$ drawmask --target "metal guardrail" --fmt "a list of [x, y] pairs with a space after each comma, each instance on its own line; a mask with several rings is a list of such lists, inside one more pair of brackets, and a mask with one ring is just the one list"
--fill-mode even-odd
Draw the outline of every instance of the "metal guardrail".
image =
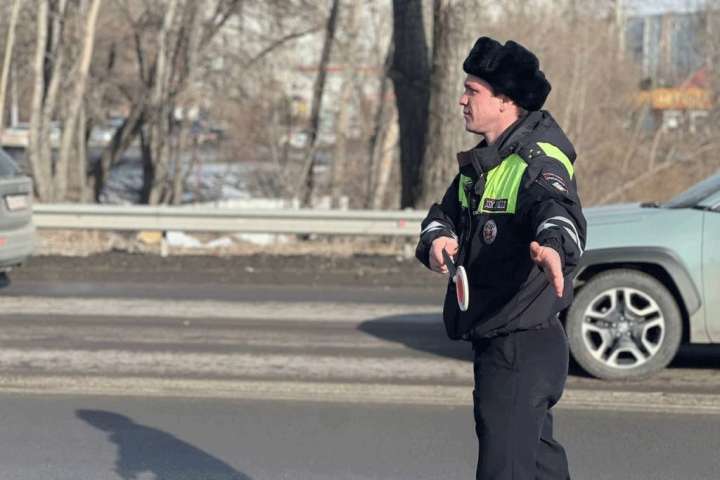
[[33, 222], [38, 229], [88, 229], [127, 231], [150, 230], [169, 231], [298, 234], [350, 235], [417, 236], [420, 230], [420, 223], [426, 213], [415, 210], [391, 211], [287, 209], [246, 209], [202, 207], [83, 205], [68, 204], [35, 204], [33, 208]]

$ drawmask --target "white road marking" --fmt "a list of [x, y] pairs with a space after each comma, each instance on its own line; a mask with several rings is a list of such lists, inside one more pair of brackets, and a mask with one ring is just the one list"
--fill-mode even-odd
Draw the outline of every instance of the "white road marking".
[[169, 352], [159, 351], [144, 352], [108, 349], [96, 350], [9, 349], [4, 347], [0, 352], [0, 371], [9, 371], [53, 374], [78, 373], [116, 375], [208, 376], [212, 377], [259, 378], [275, 377], [284, 379], [328, 381], [335, 379], [349, 379], [363, 381], [388, 381], [399, 378], [403, 381], [426, 382], [441, 378], [446, 382], [472, 382], [472, 367], [468, 362], [432, 356], [420, 357], [394, 357], [386, 358], [313, 354]]
[[205, 301], [195, 300], [189, 301], [145, 299], [89, 298], [68, 297], [64, 298], [40, 297], [3, 297], [1, 316], [22, 314], [29, 315], [71, 315], [75, 316], [112, 315], [130, 317], [218, 318], [284, 320], [323, 321], [358, 323], [374, 319], [396, 315], [418, 314], [422, 315], [435, 314], [440, 319], [441, 306], [351, 303], [299, 302], [290, 303], [282, 302], [241, 302]]
[[[235, 400], [266, 400], [339, 403], [398, 404], [458, 408], [472, 408], [472, 389], [464, 386], [400, 385], [363, 383], [230, 380], [145, 378], [112, 378], [97, 376], [68, 376], [56, 377], [0, 375], [0, 392], [45, 395], [94, 395], [103, 396], [230, 399]], [[649, 392], [616, 392], [592, 390], [567, 390], [557, 407], [561, 409], [581, 409], [652, 413], [720, 415], [720, 395]]]
[[[362, 333], [351, 325], [343, 324], [343, 328], [309, 331], [301, 327], [289, 330], [280, 328], [270, 329], [256, 325], [239, 327], [242, 322], [237, 322], [234, 328], [211, 326], [194, 320], [180, 321], [166, 325], [149, 325], [137, 323], [129, 328], [125, 322], [114, 325], [92, 323], [88, 322], [80, 328], [76, 326], [70, 329], [64, 322], [45, 322], [28, 327], [26, 323], [12, 323], [0, 327], [0, 342], [7, 346], [13, 346], [20, 342], [27, 344], [31, 342], [51, 343], [63, 347], [96, 344], [109, 344], [145, 346], [156, 349], [203, 348], [234, 346], [238, 349], [250, 347], [257, 349], [285, 349], [306, 350], [310, 348], [331, 348], [335, 350], [359, 350], [379, 352], [389, 352], [404, 348], [397, 343]], [[409, 352], [409, 346], [403, 349]]]
[[[440, 323], [440, 307], [388, 304], [297, 302], [293, 303], [267, 303], [95, 298], [4, 297], [0, 319], [22, 314], [43, 317], [41, 322], [8, 322], [0, 333], [0, 392], [53, 394], [156, 396], [407, 404], [466, 407], [472, 404], [472, 366], [469, 362], [423, 352], [402, 343], [402, 339], [388, 340], [354, 328], [365, 322], [396, 317], [409, 325]], [[604, 391], [569, 388], [558, 406], [563, 408], [682, 413], [720, 414], [720, 395], [653, 392]], [[293, 331], [284, 330], [280, 321], [293, 323]], [[218, 351], [187, 351], [186, 346], [204, 350], [220, 347]], [[314, 328], [301, 328], [310, 321]]]

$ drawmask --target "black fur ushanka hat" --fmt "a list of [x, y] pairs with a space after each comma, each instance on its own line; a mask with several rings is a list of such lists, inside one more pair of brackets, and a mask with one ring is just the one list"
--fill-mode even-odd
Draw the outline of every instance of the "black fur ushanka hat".
[[495, 40], [488, 37], [479, 37], [463, 64], [463, 68], [466, 73], [479, 77], [489, 83], [496, 94], [504, 94], [521, 107], [529, 111], [539, 110], [544, 103], [551, 89], [551, 85], [539, 67], [539, 61], [534, 54], [521, 45], [513, 41], [508, 41], [503, 45]]

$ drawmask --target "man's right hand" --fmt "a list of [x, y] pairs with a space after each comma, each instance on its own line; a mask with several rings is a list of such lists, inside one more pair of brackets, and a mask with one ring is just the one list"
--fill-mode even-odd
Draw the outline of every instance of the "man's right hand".
[[435, 239], [432, 243], [429, 258], [429, 263], [432, 270], [436, 272], [445, 274], [448, 273], [448, 269], [444, 261], [442, 253], [443, 249], [447, 251], [449, 255], [454, 257], [458, 251], [458, 244], [456, 239], [442, 236]]

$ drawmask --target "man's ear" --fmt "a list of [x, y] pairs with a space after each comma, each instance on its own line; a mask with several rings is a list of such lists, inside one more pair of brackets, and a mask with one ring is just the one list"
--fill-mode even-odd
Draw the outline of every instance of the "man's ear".
[[511, 98], [504, 94], [499, 94], [498, 97], [505, 106], [507, 106], [511, 105], [517, 107], [515, 103]]
[[506, 111], [512, 109], [516, 110], [520, 114], [523, 110], [517, 103], [505, 94], [499, 94], [498, 97], [501, 101], [500, 107], [501, 111]]
[[499, 94], [495, 96], [499, 99], [499, 108], [500, 112], [503, 112], [509, 109], [513, 103], [511, 99], [505, 95], [503, 94]]

